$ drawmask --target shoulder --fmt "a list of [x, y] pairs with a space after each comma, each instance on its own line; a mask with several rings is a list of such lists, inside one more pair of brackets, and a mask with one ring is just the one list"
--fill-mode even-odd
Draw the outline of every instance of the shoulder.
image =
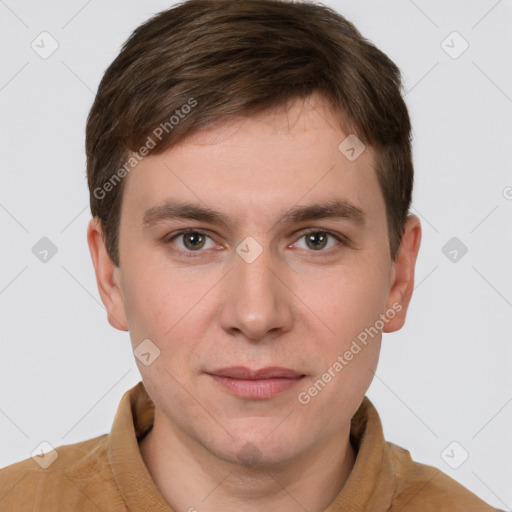
[[400, 511], [405, 512], [499, 512], [498, 510], [490, 506], [473, 493], [436, 467], [413, 461], [408, 450], [387, 441], [387, 443], [394, 469], [396, 481], [396, 492], [390, 512]]
[[73, 444], [56, 447], [54, 451], [28, 458], [0, 470], [0, 508], [20, 512], [36, 510], [43, 512], [56, 510], [64, 502], [72, 509], [85, 511], [103, 509], [102, 504], [109, 503], [108, 510], [122, 511], [126, 510], [119, 495], [118, 505], [114, 507], [116, 501], [117, 487], [110, 465], [108, 455], [108, 433], [101, 436]]

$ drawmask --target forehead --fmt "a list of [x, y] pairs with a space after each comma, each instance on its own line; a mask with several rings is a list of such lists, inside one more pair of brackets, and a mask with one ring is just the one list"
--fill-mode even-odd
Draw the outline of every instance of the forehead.
[[184, 202], [195, 202], [212, 209], [224, 211], [228, 217], [235, 215], [240, 221], [244, 215], [268, 217], [295, 205], [342, 199], [370, 215], [384, 206], [374, 169], [374, 152], [369, 146], [355, 159], [349, 159], [344, 152], [347, 137], [355, 137], [343, 131], [328, 104], [318, 97], [293, 102], [287, 109], [281, 108], [251, 116], [237, 118], [197, 132], [176, 145], [159, 154], [146, 156], [130, 174], [124, 191], [123, 208], [128, 212], [137, 212], [141, 222], [144, 213], [171, 198]]

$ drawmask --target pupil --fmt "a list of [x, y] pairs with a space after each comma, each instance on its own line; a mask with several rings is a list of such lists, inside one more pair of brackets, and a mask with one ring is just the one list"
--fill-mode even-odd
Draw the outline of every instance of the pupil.
[[203, 245], [201, 243], [197, 244], [198, 241], [201, 242], [202, 234], [198, 233], [190, 233], [192, 234], [187, 234], [185, 238], [185, 245], [189, 248], [193, 249], [197, 249], [199, 247]]
[[[308, 245], [310, 242], [314, 245], [311, 246], [316, 249], [325, 247], [325, 243], [327, 239], [327, 235], [320, 233], [312, 233], [307, 237], [308, 239]], [[315, 245], [315, 239], [320, 239], [320, 245]]]

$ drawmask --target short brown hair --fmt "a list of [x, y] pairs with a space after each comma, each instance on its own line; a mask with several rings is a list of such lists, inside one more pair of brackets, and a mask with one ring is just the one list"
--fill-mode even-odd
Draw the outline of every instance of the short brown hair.
[[332, 107], [344, 130], [355, 135], [366, 145], [371, 145], [376, 151], [376, 172], [385, 202], [391, 258], [396, 259], [411, 201], [413, 178], [410, 119], [401, 92], [401, 74], [396, 65], [370, 42], [347, 20], [329, 7], [311, 2], [292, 2], [288, 0], [188, 0], [159, 13], [138, 27], [124, 44], [119, 54], [105, 72], [87, 120], [86, 135], [87, 173], [92, 215], [100, 219], [109, 257], [119, 267], [119, 227], [124, 178], [130, 170], [127, 166], [130, 157], [145, 155], [153, 140], [152, 154], [159, 154], [199, 129], [233, 116], [248, 115], [287, 104], [292, 100], [307, 97], [315, 92], [321, 93]]

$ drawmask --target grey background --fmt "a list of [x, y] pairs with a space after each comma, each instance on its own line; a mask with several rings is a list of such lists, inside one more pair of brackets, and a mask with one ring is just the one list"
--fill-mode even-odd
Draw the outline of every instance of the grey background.
[[[414, 129], [415, 179], [413, 210], [422, 220], [423, 238], [417, 265], [416, 286], [405, 328], [384, 338], [380, 364], [368, 394], [380, 413], [387, 439], [408, 449], [415, 460], [438, 467], [492, 505], [509, 511], [512, 504], [512, 374], [511, 370], [512, 294], [512, 174], [510, 170], [512, 130], [512, 2], [508, 0], [325, 1], [356, 24], [361, 32], [389, 55], [402, 70]], [[151, 15], [173, 4], [167, 1], [75, 0], [45, 2], [0, 0], [0, 128], [1, 154], [0, 223], [1, 228], [0, 275], [1, 354], [0, 365], [0, 468], [27, 457], [44, 440], [56, 447], [108, 433], [122, 394], [140, 380], [128, 336], [109, 327], [98, 293], [85, 235], [90, 216], [85, 175], [84, 132], [86, 117], [102, 74], [132, 31]], [[41, 44], [43, 30], [58, 42], [58, 49], [44, 60], [30, 45]], [[45, 236], [58, 248], [45, 264], [33, 254], [33, 247]], [[463, 456], [465, 449], [470, 456], [455, 470], [450, 467]], [[456, 58], [464, 43], [455, 30], [470, 46]], [[443, 248], [452, 237], [458, 237], [453, 247]], [[449, 252], [458, 249], [456, 262]], [[462, 257], [461, 242], [468, 248]]]

